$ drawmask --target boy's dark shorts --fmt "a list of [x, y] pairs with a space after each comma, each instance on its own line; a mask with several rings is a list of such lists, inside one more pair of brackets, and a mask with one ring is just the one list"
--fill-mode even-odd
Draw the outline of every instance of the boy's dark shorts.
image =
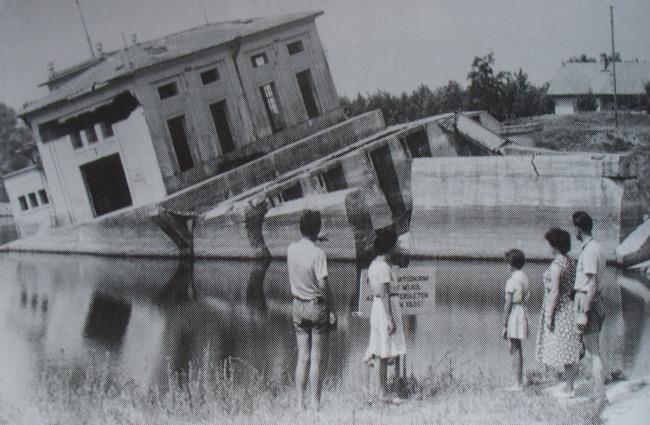
[[[604, 300], [601, 294], [597, 294], [594, 298], [587, 312], [587, 322], [585, 330], [581, 333], [585, 335], [592, 334], [596, 334], [600, 332], [605, 318], [605, 311]], [[576, 311], [579, 312], [584, 311], [584, 305], [583, 305], [586, 294], [581, 292], [577, 292], [574, 302], [576, 306]]]
[[294, 297], [293, 304], [293, 320], [297, 333], [305, 333], [310, 334], [314, 332], [321, 334], [329, 332], [329, 313], [325, 303], [324, 299], [319, 297], [312, 300], [303, 300]]

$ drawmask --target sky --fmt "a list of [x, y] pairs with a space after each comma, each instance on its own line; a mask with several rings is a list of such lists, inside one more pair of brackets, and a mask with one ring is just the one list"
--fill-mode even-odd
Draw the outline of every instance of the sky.
[[[602, 52], [611, 51], [609, 24], [609, 5], [615, 2], [616, 47], [624, 59], [650, 60], [650, 0], [473, 0], [107, 0], [80, 0], [92, 41], [102, 43], [106, 51], [123, 47], [122, 32], [129, 41], [134, 32], [140, 42], [203, 24], [206, 16], [210, 22], [322, 9], [326, 13], [316, 20], [339, 94], [350, 96], [382, 89], [395, 93], [413, 90], [423, 83], [435, 87], [454, 79], [464, 84], [473, 58], [494, 52], [497, 70], [515, 70], [522, 68], [536, 84], [549, 81], [562, 62], [572, 56], [584, 53], [596, 57]], [[74, 0], [0, 0], [0, 100], [18, 110], [25, 101], [41, 97], [47, 89], [36, 87], [47, 79], [47, 64], [52, 61], [58, 70], [89, 58], [90, 54]]]

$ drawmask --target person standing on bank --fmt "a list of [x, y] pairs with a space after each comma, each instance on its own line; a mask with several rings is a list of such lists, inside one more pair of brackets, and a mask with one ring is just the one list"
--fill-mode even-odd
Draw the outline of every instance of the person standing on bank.
[[305, 408], [305, 396], [308, 372], [311, 385], [311, 407], [317, 411], [320, 407], [324, 362], [327, 358], [328, 338], [330, 330], [336, 325], [336, 315], [334, 311], [332, 292], [328, 282], [328, 272], [325, 252], [315, 244], [321, 229], [321, 217], [319, 211], [307, 210], [301, 216], [300, 223], [301, 239], [289, 245], [287, 255], [289, 279], [293, 298], [293, 319], [297, 338], [298, 356], [295, 375], [297, 395], [297, 405], [299, 409]]
[[503, 338], [509, 340], [510, 344], [510, 354], [512, 358], [513, 366], [515, 377], [515, 383], [506, 390], [510, 391], [519, 391], [523, 390], [523, 363], [522, 340], [528, 339], [528, 323], [526, 306], [529, 296], [529, 281], [527, 276], [522, 270], [525, 263], [525, 257], [523, 252], [518, 249], [512, 249], [505, 253], [505, 258], [510, 267], [512, 273], [505, 286], [504, 325], [502, 334]]
[[594, 399], [599, 403], [607, 401], [604, 386], [603, 364], [600, 352], [600, 340], [599, 335], [604, 319], [604, 302], [601, 292], [605, 283], [604, 278], [606, 263], [602, 247], [592, 236], [593, 219], [585, 211], [577, 211], [571, 217], [576, 230], [576, 237], [581, 243], [581, 251], [578, 258], [574, 288], [575, 294], [574, 305], [577, 330], [582, 336], [586, 351], [590, 354], [592, 365], [592, 375], [594, 383]]
[[580, 336], [576, 330], [574, 307], [571, 299], [575, 280], [575, 261], [567, 255], [571, 248], [571, 235], [565, 230], [558, 228], [551, 228], [544, 236], [551, 248], [554, 258], [550, 265], [543, 275], [544, 283], [544, 294], [539, 323], [536, 348], [536, 356], [538, 361], [548, 367], [564, 373], [566, 384], [562, 392], [555, 395], [559, 398], [575, 398], [574, 382], [577, 374], [581, 348]]
[[395, 361], [398, 357], [406, 354], [406, 344], [403, 328], [401, 308], [399, 304], [398, 283], [391, 269], [397, 238], [392, 232], [382, 232], [377, 235], [374, 246], [376, 256], [370, 265], [368, 271], [368, 282], [371, 288], [373, 296], [370, 318], [370, 334], [369, 343], [364, 358], [367, 365], [372, 366], [374, 360], [379, 359], [379, 382], [382, 400], [386, 402], [397, 404], [401, 402], [400, 398], [388, 396], [387, 375], [388, 362]]

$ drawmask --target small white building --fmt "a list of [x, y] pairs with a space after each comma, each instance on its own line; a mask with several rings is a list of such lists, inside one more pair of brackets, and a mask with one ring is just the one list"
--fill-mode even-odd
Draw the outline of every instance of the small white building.
[[44, 233], [53, 225], [52, 205], [43, 173], [37, 166], [31, 166], [7, 174], [3, 176], [4, 183], [8, 196], [16, 227], [21, 238]]
[[[596, 111], [603, 111], [613, 110], [614, 85], [613, 80], [613, 67], [611, 63], [603, 59], [599, 62], [573, 63], [564, 63], [552, 79], [547, 93], [553, 100], [555, 105], [554, 114], [572, 114], [579, 111], [579, 100], [586, 96], [593, 95], [596, 102]], [[617, 101], [620, 109], [631, 109], [643, 102], [645, 97], [645, 85], [650, 79], [650, 62], [616, 62], [617, 92]]]

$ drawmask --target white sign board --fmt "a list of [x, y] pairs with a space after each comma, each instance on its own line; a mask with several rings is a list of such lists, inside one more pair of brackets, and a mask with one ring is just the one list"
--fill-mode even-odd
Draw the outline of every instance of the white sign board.
[[[436, 271], [435, 267], [408, 267], [406, 268], [393, 268], [393, 272], [399, 286], [398, 292], [400, 305], [403, 315], [429, 314], [434, 311], [435, 301], [435, 279]], [[367, 270], [362, 270], [360, 280], [359, 314], [369, 318], [373, 301], [373, 293], [369, 283]]]

